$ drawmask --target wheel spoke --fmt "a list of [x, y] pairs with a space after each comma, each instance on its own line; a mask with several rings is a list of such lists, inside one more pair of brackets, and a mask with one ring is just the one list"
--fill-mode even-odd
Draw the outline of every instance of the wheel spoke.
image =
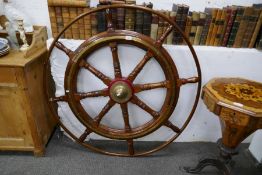
[[128, 147], [128, 151], [129, 155], [134, 155], [134, 146], [133, 141], [134, 140], [130, 139], [128, 140], [127, 141]]
[[141, 84], [137, 84], [133, 85], [134, 91], [136, 93], [138, 93], [142, 91], [154, 89], [159, 88], [170, 88], [170, 82], [167, 80], [165, 81], [155, 83]]
[[129, 121], [129, 118], [128, 107], [127, 103], [119, 105], [121, 106], [121, 108], [123, 117], [125, 126], [125, 130], [130, 130], [131, 129]]
[[74, 52], [66, 47], [64, 44], [59, 41], [58, 40], [55, 44], [56, 47], [65, 53], [67, 54], [65, 55], [68, 55], [70, 59], [74, 56]]
[[109, 95], [108, 90], [106, 87], [105, 89], [101, 90], [94, 91], [83, 93], [76, 93], [75, 96], [76, 99], [81, 100], [85, 98], [94, 97], [101, 97], [101, 96], [105, 97]]
[[90, 133], [93, 133], [87, 129], [86, 129], [83, 134], [79, 137], [79, 140], [80, 142], [84, 142], [87, 137]]
[[173, 130], [174, 132], [179, 133], [182, 131], [176, 126], [169, 121], [168, 120], [165, 124], [165, 126]]
[[97, 126], [98, 126], [105, 115], [115, 104], [115, 102], [114, 101], [110, 99], [107, 104], [106, 104], [98, 115], [98, 116], [95, 117], [94, 120]]
[[103, 83], [107, 85], [109, 85], [111, 81], [111, 78], [108, 77], [98, 70], [85, 61], [83, 60], [82, 60], [79, 65], [81, 67], [85, 68], [95, 75], [95, 76], [101, 80], [102, 80]]
[[132, 103], [137, 105], [138, 106], [142, 109], [149, 113], [153, 118], [158, 118], [160, 116], [159, 112], [158, 112], [154, 110], [142, 101], [136, 96], [134, 95], [131, 100]]
[[198, 77], [192, 77], [185, 79], [186, 78], [179, 79], [179, 86], [180, 86], [190, 83], [190, 84], [199, 82], [200, 80], [200, 78]]
[[114, 70], [115, 78], [122, 78], [121, 68], [118, 55], [117, 43], [115, 42], [113, 42], [109, 44], [110, 48], [111, 48], [113, 60], [113, 64]]
[[161, 46], [169, 34], [173, 31], [174, 27], [173, 25], [169, 25], [162, 35], [160, 37], [156, 42], [157, 47], [158, 46]]
[[114, 31], [114, 27], [112, 21], [112, 13], [110, 9], [106, 9], [106, 14], [105, 12], [107, 23], [107, 30], [110, 31]]
[[134, 69], [129, 75], [127, 79], [132, 82], [134, 81], [137, 76], [143, 68], [148, 61], [153, 57], [153, 54], [149, 51], [148, 50], [144, 57]]
[[50, 102], [56, 102], [63, 101], [67, 101], [68, 100], [67, 96], [61, 96], [59, 97], [54, 97], [49, 99]]

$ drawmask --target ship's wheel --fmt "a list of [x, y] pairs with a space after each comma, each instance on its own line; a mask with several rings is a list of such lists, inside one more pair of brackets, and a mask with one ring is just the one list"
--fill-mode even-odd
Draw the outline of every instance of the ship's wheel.
[[[55, 116], [61, 126], [75, 141], [88, 148], [98, 152], [110, 155], [125, 156], [137, 156], [146, 155], [157, 151], [165, 147], [176, 139], [182, 132], [188, 124], [194, 114], [199, 98], [201, 86], [201, 72], [198, 60], [195, 52], [188, 39], [174, 22], [164, 15], [151, 9], [132, 5], [110, 5], [93, 9], [81, 15], [74, 20], [67, 26], [63, 30], [54, 40], [49, 51], [49, 56], [45, 63], [45, 80], [46, 98], [53, 115]], [[168, 24], [168, 26], [160, 38], [155, 41], [149, 37], [133, 31], [121, 30], [115, 29], [112, 23], [111, 9], [126, 8], [136, 10], [141, 10], [145, 12], [157, 15], [165, 20]], [[88, 39], [74, 51], [67, 48], [59, 39], [67, 29], [80, 19], [86, 16], [101, 11], [105, 11], [107, 26], [107, 30]], [[197, 73], [196, 77], [184, 78], [180, 78], [175, 64], [169, 54], [163, 46], [163, 43], [173, 30], [179, 32], [186, 42], [192, 54]], [[65, 73], [64, 85], [65, 95], [56, 97], [54, 92], [50, 91], [50, 87], [52, 82], [51, 73], [50, 56], [55, 46], [56, 47], [66, 53], [69, 58]], [[196, 95], [193, 99], [194, 102], [190, 114], [184, 122], [181, 128], [169, 120], [177, 104], [181, 86], [189, 83], [197, 83], [197, 90]], [[128, 76], [123, 76], [121, 65], [119, 59], [118, 49], [121, 44], [134, 46], [145, 51], [145, 55], [135, 67]], [[144, 150], [135, 150], [135, 139], [144, 137], [156, 131], [163, 126], [169, 128], [174, 132], [173, 136], [168, 140], [155, 147]], [[113, 56], [108, 56], [108, 59], [113, 59], [114, 78], [110, 77], [90, 64], [87, 58], [94, 52], [103, 47], [109, 47]], [[57, 102], [67, 102], [75, 116], [86, 129], [80, 136], [75, 136], [59, 117], [57, 110]], [[155, 59], [160, 66], [164, 74], [165, 80], [160, 82], [155, 82], [142, 84], [138, 84], [134, 81], [144, 67], [151, 59]], [[106, 88], [88, 92], [79, 92], [77, 85], [77, 78], [81, 69], [85, 69], [91, 73], [103, 82]], [[109, 139], [122, 141], [126, 142], [126, 152], [108, 151], [94, 145], [89, 141], [84, 141], [92, 132]], [[162, 88], [166, 90], [164, 102], [159, 111], [154, 110], [145, 102], [139, 98], [137, 94], [143, 91], [153, 90], [151, 89]], [[133, 104], [150, 114], [151, 120], [140, 125], [134, 127], [129, 123], [130, 117], [128, 106], [129, 103]], [[82, 104], [81, 100], [96, 97], [108, 97], [107, 103], [95, 117], [90, 116], [88, 111]], [[122, 117], [124, 124], [124, 128], [115, 128], [101, 122], [105, 116], [113, 106], [117, 106], [121, 109]]]

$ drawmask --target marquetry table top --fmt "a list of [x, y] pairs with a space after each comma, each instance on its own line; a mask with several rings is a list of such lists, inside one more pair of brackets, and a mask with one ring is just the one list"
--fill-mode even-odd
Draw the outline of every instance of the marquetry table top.
[[215, 102], [221, 106], [227, 107], [239, 111], [249, 113], [253, 116], [258, 117], [262, 117], [262, 83], [240, 78], [215, 78], [211, 80], [204, 86], [203, 90], [209, 92], [207, 93], [212, 94], [213, 98], [215, 98], [217, 102]]

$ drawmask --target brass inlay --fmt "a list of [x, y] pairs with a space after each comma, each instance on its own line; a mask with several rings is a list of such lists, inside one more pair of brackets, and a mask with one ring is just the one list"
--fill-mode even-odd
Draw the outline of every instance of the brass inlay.
[[230, 83], [225, 85], [225, 92], [231, 95], [233, 95], [240, 99], [246, 100], [250, 100], [256, 102], [262, 102], [262, 90], [257, 88], [254, 86], [247, 84], [234, 83]]
[[124, 103], [128, 101], [129, 101], [132, 96], [132, 90], [130, 86], [127, 83], [120, 81], [115, 83], [111, 86], [110, 91], [110, 95], [113, 100], [118, 103]]

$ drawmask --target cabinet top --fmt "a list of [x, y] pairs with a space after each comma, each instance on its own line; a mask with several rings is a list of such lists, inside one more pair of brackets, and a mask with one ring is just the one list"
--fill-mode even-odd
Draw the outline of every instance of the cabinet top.
[[47, 50], [48, 49], [45, 48], [41, 49], [27, 58], [24, 58], [24, 53], [19, 51], [11, 50], [9, 54], [5, 56], [1, 57], [0, 58], [0, 67], [23, 67], [32, 62], [45, 52], [47, 52]]

